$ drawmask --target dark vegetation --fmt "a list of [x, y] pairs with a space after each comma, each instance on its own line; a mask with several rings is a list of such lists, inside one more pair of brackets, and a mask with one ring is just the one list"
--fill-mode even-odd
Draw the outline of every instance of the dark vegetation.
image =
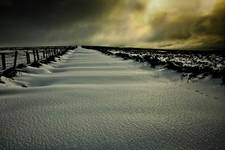
[[100, 51], [105, 54], [109, 55], [113, 55], [125, 59], [125, 60], [130, 59], [134, 60], [138, 62], [145, 62], [149, 64], [154, 68], [158, 66], [165, 68], [171, 69], [181, 73], [183, 77], [187, 76], [189, 80], [190, 79], [197, 78], [201, 79], [205, 77], [210, 75], [214, 78], [221, 78], [224, 85], [225, 81], [225, 51], [219, 50], [182, 50], [160, 49], [156, 49], [134, 48], [127, 48], [92, 46], [83, 46], [84, 48], [93, 49]]

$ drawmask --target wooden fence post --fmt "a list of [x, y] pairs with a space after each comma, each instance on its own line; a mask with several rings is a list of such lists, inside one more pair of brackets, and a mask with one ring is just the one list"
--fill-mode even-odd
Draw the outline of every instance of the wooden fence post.
[[6, 69], [6, 65], [5, 54], [4, 53], [0, 54], [2, 55], [2, 69], [5, 70]]
[[45, 58], [45, 50], [41, 51], [43, 52], [43, 58]]
[[48, 59], [49, 57], [49, 50], [46, 50], [46, 53]]
[[34, 49], [33, 52], [34, 62], [36, 62], [36, 58], [35, 51]]
[[40, 51], [36, 50], [37, 60], [39, 60], [39, 52]]
[[30, 64], [30, 56], [29, 51], [26, 51], [27, 64]]
[[19, 52], [15, 51], [14, 61], [14, 65], [13, 67], [15, 70], [17, 63], [17, 59], [18, 53]]

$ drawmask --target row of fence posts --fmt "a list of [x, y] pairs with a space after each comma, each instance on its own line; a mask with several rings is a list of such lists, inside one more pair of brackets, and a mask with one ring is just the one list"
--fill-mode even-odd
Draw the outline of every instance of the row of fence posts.
[[[67, 49], [49, 49], [37, 50], [33, 49], [35, 50], [25, 50], [27, 64], [31, 64], [31, 58], [30, 54], [33, 54], [33, 59], [34, 61], [32, 62], [38, 62], [43, 60], [47, 60], [48, 58], [53, 57], [60, 55], [61, 55], [66, 52]], [[3, 71], [7, 69], [6, 62], [6, 56], [7, 54], [11, 54], [14, 53], [14, 59], [13, 66], [12, 68], [16, 69], [17, 65], [18, 52], [17, 50], [14, 52], [9, 52], [11, 51], [5, 52], [0, 52], [2, 60], [2, 69]], [[40, 57], [40, 52], [42, 52], [42, 60]]]
[[[50, 57], [54, 57], [58, 55], [60, 55], [64, 52], [62, 50], [58, 49], [51, 49], [47, 50], [41, 50], [43, 51], [37, 50], [32, 50], [33, 58], [34, 58], [34, 62], [40, 61], [41, 60], [40, 56], [41, 54], [38, 52], [42, 52], [42, 60], [43, 59], [48, 59]], [[30, 52], [28, 51], [26, 51], [27, 64], [30, 64], [31, 62], [30, 56]]]

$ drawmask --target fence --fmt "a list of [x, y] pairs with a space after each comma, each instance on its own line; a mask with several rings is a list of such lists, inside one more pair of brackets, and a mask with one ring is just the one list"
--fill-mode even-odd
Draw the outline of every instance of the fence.
[[77, 46], [69, 46], [65, 47], [50, 47], [32, 48], [15, 48], [7, 50], [4, 49], [0, 50], [1, 61], [0, 62], [0, 76], [2, 75], [9, 70], [13, 70], [15, 71], [18, 66], [23, 65], [29, 65], [40, 62], [46, 62], [46, 63], [52, 60], [54, 60], [55, 57], [65, 54], [68, 50], [77, 48], [75, 47]]

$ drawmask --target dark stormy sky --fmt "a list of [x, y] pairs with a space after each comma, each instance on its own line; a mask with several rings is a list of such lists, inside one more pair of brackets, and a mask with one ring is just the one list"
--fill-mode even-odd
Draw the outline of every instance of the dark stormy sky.
[[216, 47], [224, 47], [225, 37], [225, 0], [149, 0], [0, 0], [0, 46], [20, 46], [43, 45], [87, 44], [96, 45], [126, 46], [149, 47], [178, 48], [186, 48], [199, 47], [203, 48]]

